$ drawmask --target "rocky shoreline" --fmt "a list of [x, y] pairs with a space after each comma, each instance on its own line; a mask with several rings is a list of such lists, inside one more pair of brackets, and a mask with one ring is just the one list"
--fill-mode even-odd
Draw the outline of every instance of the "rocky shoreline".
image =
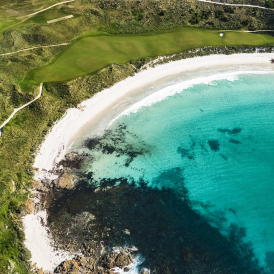
[[[57, 178], [53, 180], [43, 179], [35, 184], [34, 201], [34, 210], [38, 212], [43, 210], [48, 212], [47, 225], [52, 235], [54, 246], [56, 252], [68, 252], [75, 255], [55, 265], [55, 270], [50, 273], [94, 273], [105, 274], [138, 273], [136, 266], [143, 267], [139, 274], [191, 274], [195, 273], [204, 274], [212, 273], [229, 274], [237, 274], [248, 273], [257, 274], [265, 273], [259, 264], [250, 245], [244, 242], [245, 234], [245, 229], [236, 225], [230, 225], [227, 230], [225, 216], [217, 212], [208, 219], [193, 208], [185, 184], [184, 170], [178, 167], [163, 172], [155, 179], [164, 180], [167, 184], [176, 182], [180, 187], [180, 192], [165, 188], [161, 189], [149, 187], [145, 181], [129, 181], [127, 177], [116, 178], [97, 178], [87, 167], [94, 160], [91, 154], [70, 153], [50, 172]], [[147, 151], [143, 149], [143, 142], [137, 147], [129, 145], [116, 131], [116, 135], [110, 134], [100, 139], [90, 139], [84, 144], [92, 155], [94, 150], [102, 150], [103, 155], [117, 152], [117, 157], [125, 156], [125, 165], [132, 162], [133, 157]], [[207, 210], [208, 205], [201, 202], [200, 206]], [[138, 257], [141, 253], [145, 261], [140, 262]], [[41, 269], [36, 269], [33, 273], [44, 273]], [[210, 225], [213, 217], [215, 226]], [[226, 230], [226, 235], [220, 232]], [[149, 267], [150, 271], [145, 268]]]
[[[45, 273], [50, 274], [54, 273], [71, 274], [84, 274], [88, 273], [105, 274], [128, 273], [134, 263], [135, 255], [138, 250], [136, 247], [124, 247], [118, 246], [111, 248], [106, 246], [99, 236], [97, 240], [94, 239], [80, 242], [76, 240], [70, 241], [68, 236], [69, 231], [62, 238], [58, 225], [56, 227], [53, 223], [49, 223], [48, 228], [51, 232], [55, 251], [67, 251], [71, 254], [74, 254], [72, 260], [66, 260], [57, 266], [53, 272], [47, 271], [44, 272], [42, 268], [38, 268], [34, 263], [32, 274], [40, 274]], [[45, 179], [35, 182], [32, 192], [34, 196], [31, 198], [33, 211], [35, 214], [44, 210], [48, 211], [53, 201], [65, 195], [67, 191], [75, 189], [81, 179], [77, 175], [77, 171], [84, 160], [88, 158], [90, 160], [90, 154], [68, 153], [62, 161], [57, 165], [55, 169], [49, 172], [58, 176], [55, 180]], [[69, 226], [75, 231], [80, 234], [86, 230], [89, 223], [95, 220], [95, 216], [88, 212], [83, 212], [70, 220]], [[149, 270], [142, 269], [140, 274], [148, 274]], [[101, 231], [102, 234], [107, 234], [110, 227]], [[105, 191], [107, 190], [98, 188], [93, 191]], [[125, 230], [124, 233], [131, 233]]]

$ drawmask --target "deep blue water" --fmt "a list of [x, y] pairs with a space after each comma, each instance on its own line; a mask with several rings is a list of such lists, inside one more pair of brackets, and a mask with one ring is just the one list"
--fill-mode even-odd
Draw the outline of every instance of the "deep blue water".
[[[116, 231], [109, 242], [110, 245], [118, 245], [132, 244], [139, 248], [139, 253], [144, 259], [143, 265], [159, 273], [274, 273], [274, 103], [274, 74], [246, 74], [237, 76], [237, 80], [222, 79], [203, 84], [197, 84], [188, 88], [182, 83], [177, 83], [176, 88], [167, 86], [166, 91], [173, 95], [164, 99], [161, 93], [134, 106], [130, 111], [116, 119], [101, 136], [91, 136], [82, 143], [80, 150], [87, 150], [92, 156], [92, 161], [86, 162], [82, 168], [83, 173], [87, 174], [86, 185], [97, 186], [115, 186], [98, 198], [93, 191], [85, 190], [82, 196], [86, 208], [95, 214], [103, 226], [112, 226]], [[129, 229], [132, 233], [126, 236], [118, 231]], [[93, 204], [94, 199], [101, 200], [97, 204]]]

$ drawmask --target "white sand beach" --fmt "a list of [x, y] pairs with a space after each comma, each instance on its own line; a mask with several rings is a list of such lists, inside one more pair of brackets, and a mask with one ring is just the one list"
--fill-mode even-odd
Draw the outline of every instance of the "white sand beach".
[[25, 243], [26, 246], [31, 252], [32, 257], [31, 260], [32, 263], [37, 265], [38, 268], [43, 268], [44, 271], [52, 271], [63, 261], [71, 259], [73, 256], [67, 252], [61, 252], [54, 249], [50, 235], [49, 231], [46, 227], [47, 221], [47, 216], [46, 209], [35, 214], [29, 214], [23, 218], [23, 222], [25, 229], [24, 231], [26, 240]]
[[[46, 137], [44, 142], [42, 143], [35, 159], [34, 167], [38, 169], [34, 178], [38, 180], [51, 175], [51, 179], [55, 177], [47, 171], [54, 169], [56, 165], [64, 156], [75, 139], [77, 139], [85, 129], [96, 122], [122, 100], [145, 89], [146, 88], [166, 79], [171, 76], [181, 75], [187, 73], [226, 68], [243, 67], [251, 68], [260, 67], [267, 71], [274, 71], [274, 65], [270, 63], [270, 59], [274, 57], [274, 54], [268, 53], [256, 53], [252, 54], [214, 55], [194, 58], [171, 62], [163, 65], [159, 65], [154, 68], [149, 68], [116, 84], [110, 88], [104, 90], [93, 97], [81, 103], [78, 108], [69, 109], [61, 120], [56, 123]], [[54, 267], [63, 261], [65, 257], [56, 255], [56, 253], [50, 246], [47, 233], [43, 232], [43, 228], [38, 221], [40, 215], [29, 215], [24, 218], [26, 241], [26, 245], [32, 254], [32, 261], [37, 263], [37, 267], [43, 267], [44, 270], [52, 271]]]

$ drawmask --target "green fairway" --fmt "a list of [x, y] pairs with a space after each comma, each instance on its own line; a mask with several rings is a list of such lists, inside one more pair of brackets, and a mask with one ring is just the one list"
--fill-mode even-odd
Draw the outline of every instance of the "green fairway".
[[227, 31], [224, 37], [219, 36], [220, 31], [191, 28], [183, 28], [171, 32], [151, 34], [147, 35], [122, 35], [100, 36], [92, 36], [83, 38], [75, 43], [67, 49], [49, 66], [37, 69], [32, 74], [37, 82], [42, 82], [63, 81], [100, 70], [110, 64], [115, 63], [119, 64], [145, 57], [153, 57], [172, 54], [198, 47], [207, 46], [257, 45], [261, 45], [274, 44], [274, 37], [267, 34], [261, 34]]

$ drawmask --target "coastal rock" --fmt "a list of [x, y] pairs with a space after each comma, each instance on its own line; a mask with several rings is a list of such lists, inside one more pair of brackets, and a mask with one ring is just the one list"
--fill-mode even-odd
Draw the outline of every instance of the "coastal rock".
[[149, 274], [149, 271], [147, 269], [143, 268], [140, 272], [140, 274]]
[[65, 159], [64, 159], [59, 162], [58, 167], [67, 168], [70, 170], [73, 169], [79, 169], [82, 162], [85, 158], [89, 156], [90, 155], [86, 153], [80, 154], [76, 152], [72, 152], [65, 155]]
[[26, 205], [25, 203], [25, 207], [24, 214], [32, 214], [34, 211], [34, 206], [32, 201], [31, 200], [27, 200]]
[[109, 268], [113, 268], [117, 265], [115, 265], [115, 261], [118, 255], [117, 253], [113, 252], [112, 252], [108, 254], [102, 259], [102, 265], [105, 267], [111, 269]]
[[129, 229], [125, 229], [124, 231], [123, 229], [123, 233], [127, 235], [130, 235], [130, 230]]
[[[116, 253], [117, 252], [105, 253], [101, 253], [101, 248], [104, 247], [101, 243], [92, 242], [90, 243], [84, 243], [84, 251], [81, 252], [85, 254], [80, 256], [76, 255], [73, 259], [62, 262], [56, 269], [54, 273], [63, 274], [116, 274], [118, 269], [122, 269], [125, 273], [130, 271], [130, 268], [126, 266], [129, 265], [134, 261], [131, 255], [124, 252]], [[68, 246], [66, 250], [69, 250]]]
[[94, 215], [88, 212], [82, 212], [82, 213], [75, 216], [74, 221], [74, 226], [82, 226], [82, 227], [86, 225], [91, 221], [96, 219]]
[[81, 260], [81, 264], [80, 273], [91, 273], [96, 272], [96, 266], [98, 258], [95, 257], [97, 256], [92, 256], [90, 257], [82, 257]]
[[129, 247], [128, 246], [127, 251], [131, 253], [133, 252], [137, 252], [138, 250], [139, 249], [134, 246], [131, 247]]
[[112, 269], [113, 268], [118, 267], [122, 269], [124, 267], [129, 265], [133, 263], [134, 261], [131, 254], [128, 254], [124, 252], [117, 253], [113, 252], [112, 252], [105, 255], [102, 260], [102, 265], [106, 268]]
[[56, 272], [56, 273], [65, 274], [79, 274], [80, 270], [81, 261], [79, 259], [75, 260], [74, 259], [72, 260], [67, 260], [62, 263], [57, 267]]
[[122, 267], [127, 266], [133, 263], [134, 261], [131, 254], [127, 254], [123, 252], [122, 252], [120, 253], [119, 253], [116, 259], [115, 263], [117, 267], [124, 268]]
[[35, 190], [39, 191], [40, 192], [47, 192], [49, 190], [47, 186], [42, 183], [37, 183], [39, 184], [36, 184]]
[[67, 173], [63, 173], [65, 174], [62, 174], [59, 178], [54, 181], [55, 182], [55, 186], [58, 188], [65, 189], [70, 189], [74, 188], [75, 184], [74, 186], [74, 181], [76, 178], [74, 174]]
[[117, 274], [111, 270], [107, 270], [102, 267], [98, 267], [97, 270], [96, 274]]
[[40, 182], [46, 187], [50, 187], [51, 182], [53, 182], [49, 179], [44, 179]]

